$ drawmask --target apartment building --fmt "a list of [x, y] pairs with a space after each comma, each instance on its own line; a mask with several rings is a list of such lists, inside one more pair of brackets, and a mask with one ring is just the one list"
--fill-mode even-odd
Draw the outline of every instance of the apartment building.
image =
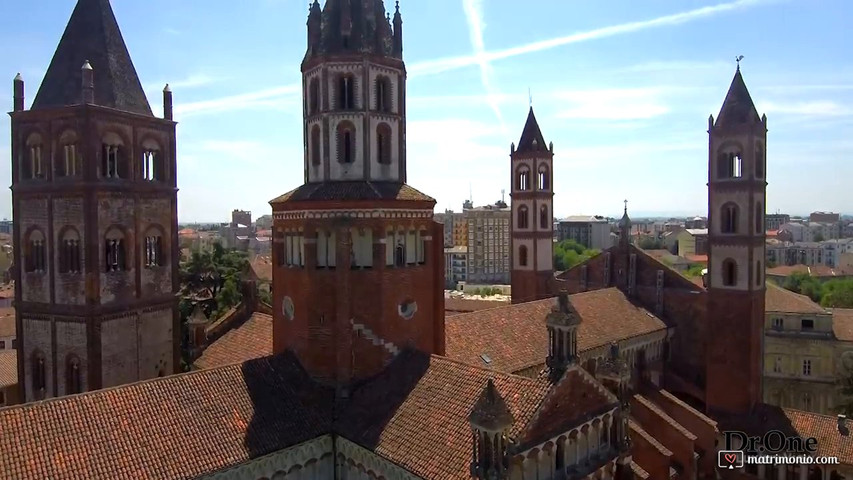
[[791, 221], [780, 226], [778, 230], [794, 242], [810, 242], [821, 241], [831, 239], [837, 239], [841, 237], [840, 223], [805, 222], [801, 223]]
[[467, 282], [478, 284], [510, 284], [510, 232], [511, 210], [503, 201], [492, 205], [467, 209], [463, 211], [468, 232]]
[[824, 266], [835, 268], [846, 267], [848, 254], [853, 253], [853, 239], [833, 239], [820, 242], [799, 241], [795, 242], [787, 242], [769, 238], [766, 243], [767, 262], [778, 266], [789, 265]]
[[819, 211], [817, 212], [812, 212], [809, 216], [809, 222], [824, 223], [836, 223], [836, 224], [840, 222], [840, 214], [831, 212], [823, 212]]
[[451, 289], [455, 289], [459, 283], [467, 281], [467, 270], [468, 246], [456, 246], [444, 248], [445, 262], [445, 276], [446, 288]]
[[589, 249], [594, 249], [603, 250], [612, 247], [611, 233], [611, 229], [607, 219], [602, 216], [571, 216], [558, 222], [557, 223], [556, 236], [558, 241], [573, 240]]
[[781, 226], [787, 223], [790, 223], [791, 219], [790, 215], [784, 214], [766, 214], [765, 219], [765, 225], [767, 231], [775, 231], [779, 230]]

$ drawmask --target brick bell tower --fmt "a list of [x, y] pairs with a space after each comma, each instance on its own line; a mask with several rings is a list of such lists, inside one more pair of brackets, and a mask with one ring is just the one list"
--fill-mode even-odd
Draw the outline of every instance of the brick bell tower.
[[14, 81], [14, 106], [11, 115], [12, 153], [12, 186], [17, 330], [20, 344], [18, 375], [26, 401], [89, 391], [174, 373], [179, 365], [177, 202], [175, 124], [172, 120], [172, 93], [164, 89], [164, 118], [156, 118], [151, 111], [108, 0], [78, 0], [30, 110], [25, 109], [24, 82], [19, 74]]
[[432, 220], [435, 200], [407, 185], [405, 135], [405, 67], [402, 57], [402, 21], [398, 4], [392, 21], [386, 14], [382, 0], [328, 0], [322, 10], [317, 0], [311, 5], [308, 20], [308, 47], [302, 66], [304, 92], [305, 184], [271, 202], [274, 214], [273, 291], [274, 313], [274, 352], [293, 350], [310, 373], [319, 380], [335, 384], [345, 393], [347, 383], [376, 374], [406, 346], [438, 355], [444, 353], [443, 294], [443, 227]]
[[512, 269], [511, 273], [512, 303], [523, 303], [553, 296], [552, 288], [553, 278], [553, 144], [546, 144], [531, 106], [518, 146], [511, 145], [511, 173], [512, 177], [511, 200], [512, 217], [511, 248]]
[[706, 395], [706, 405], [709, 412], [747, 413], [762, 400], [762, 359], [765, 292], [764, 264], [765, 256], [766, 143], [767, 125], [766, 116], [759, 117], [738, 66], [718, 118], [709, 117], [709, 270], [707, 284], [709, 290]]

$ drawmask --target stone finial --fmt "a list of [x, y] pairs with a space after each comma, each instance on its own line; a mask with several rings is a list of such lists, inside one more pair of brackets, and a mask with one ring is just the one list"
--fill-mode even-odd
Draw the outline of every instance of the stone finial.
[[24, 110], [24, 81], [22, 76], [19, 72], [14, 78], [13, 83], [13, 109], [15, 112]]
[[497, 432], [505, 430], [512, 426], [514, 419], [505, 401], [497, 390], [492, 379], [490, 378], [473, 408], [469, 416], [469, 420], [471, 424], [475, 429], [493, 432]]
[[163, 113], [164, 119], [169, 120], [173, 120], [173, 98], [172, 91], [169, 85], [170, 84], [166, 84], [163, 91]]
[[81, 68], [82, 72], [82, 83], [81, 87], [82, 93], [82, 102], [85, 104], [94, 104], [94, 72], [89, 60], [86, 60]]
[[197, 303], [195, 306], [193, 311], [188, 320], [188, 323], [193, 324], [205, 324], [208, 322], [208, 318], [201, 304]]
[[546, 318], [546, 325], [560, 327], [570, 327], [580, 325], [580, 317], [578, 313], [571, 304], [567, 290], [564, 289], [559, 292], [556, 303]]

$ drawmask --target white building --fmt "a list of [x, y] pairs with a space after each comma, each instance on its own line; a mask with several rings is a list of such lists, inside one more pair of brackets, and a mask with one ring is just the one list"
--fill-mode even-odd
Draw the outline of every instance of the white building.
[[589, 249], [595, 249], [602, 250], [612, 247], [612, 242], [610, 235], [611, 230], [607, 219], [601, 216], [571, 216], [558, 222], [556, 234], [558, 241], [573, 240]]
[[457, 246], [444, 249], [445, 259], [445, 279], [447, 288], [454, 289], [461, 282], [467, 282], [467, 270], [468, 246]]

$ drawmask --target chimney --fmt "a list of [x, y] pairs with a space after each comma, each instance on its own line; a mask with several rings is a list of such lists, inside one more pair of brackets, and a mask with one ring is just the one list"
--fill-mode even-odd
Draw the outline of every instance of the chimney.
[[163, 91], [163, 113], [164, 119], [172, 121], [173, 119], [173, 100], [172, 91], [167, 83]]
[[837, 427], [839, 432], [843, 435], [847, 435], [849, 431], [846, 425], [846, 415], [840, 414], [838, 414], [837, 419]]
[[13, 111], [24, 111], [24, 82], [22, 77], [19, 72], [15, 77], [13, 81]]
[[82, 83], [81, 87], [82, 91], [82, 104], [94, 104], [94, 75], [93, 68], [87, 59], [82, 67]]
[[558, 301], [559, 311], [563, 313], [569, 313], [568, 302], [568, 293], [566, 289], [561, 289], [558, 295]]

